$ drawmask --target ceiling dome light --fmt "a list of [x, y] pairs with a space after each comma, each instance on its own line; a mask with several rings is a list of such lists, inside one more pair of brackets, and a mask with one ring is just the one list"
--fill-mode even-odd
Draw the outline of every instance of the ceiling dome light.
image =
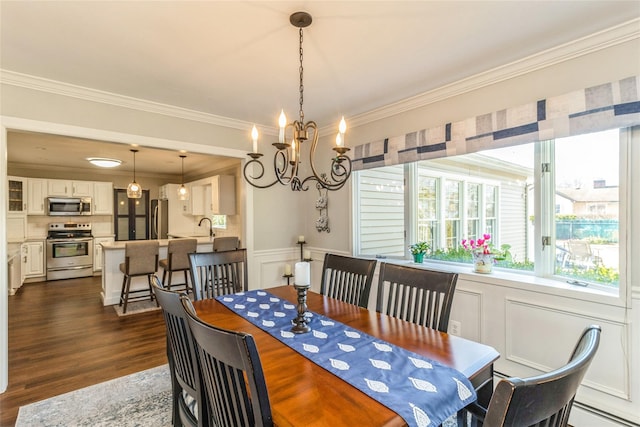
[[121, 164], [121, 160], [116, 159], [104, 158], [95, 157], [91, 157], [86, 159], [87, 160], [92, 164], [99, 167], [107, 168], [111, 168], [119, 166]]

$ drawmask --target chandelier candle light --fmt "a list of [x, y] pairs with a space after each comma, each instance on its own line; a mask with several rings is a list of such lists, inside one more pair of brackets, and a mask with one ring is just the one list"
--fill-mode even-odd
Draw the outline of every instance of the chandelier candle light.
[[[336, 138], [336, 144], [333, 148], [337, 155], [332, 158], [329, 175], [317, 172], [314, 162], [315, 152], [318, 142], [319, 135], [316, 123], [312, 121], [304, 122], [303, 102], [304, 98], [303, 69], [303, 28], [308, 27], [312, 21], [312, 16], [305, 12], [295, 12], [290, 17], [290, 22], [294, 27], [299, 28], [299, 119], [287, 124], [286, 116], [283, 109], [279, 117], [279, 130], [278, 141], [272, 144], [277, 150], [274, 156], [274, 165], [275, 181], [263, 184], [258, 183], [264, 176], [265, 169], [263, 163], [259, 159], [264, 155], [258, 151], [258, 131], [254, 124], [251, 134], [253, 145], [253, 152], [247, 154], [252, 158], [244, 166], [243, 173], [245, 180], [251, 185], [257, 188], [268, 188], [276, 184], [289, 185], [292, 191], [307, 191], [310, 187], [306, 184], [311, 181], [316, 181], [316, 186], [330, 190], [338, 190], [344, 186], [351, 174], [351, 159], [345, 155], [349, 149], [345, 145], [346, 122], [342, 116]], [[311, 133], [311, 144], [309, 156], [309, 164], [313, 174], [303, 179], [298, 176], [303, 143], [310, 138]], [[254, 175], [247, 176], [247, 169], [252, 164], [260, 170]]]

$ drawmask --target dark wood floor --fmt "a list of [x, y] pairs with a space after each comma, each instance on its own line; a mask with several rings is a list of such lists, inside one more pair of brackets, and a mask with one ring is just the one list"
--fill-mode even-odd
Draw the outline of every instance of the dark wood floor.
[[7, 390], [0, 395], [0, 426], [5, 427], [13, 426], [20, 406], [118, 377], [161, 365], [167, 363], [165, 345], [165, 328], [161, 312], [157, 311], [119, 318], [111, 306], [103, 307], [100, 296], [100, 277], [25, 284], [15, 296], [9, 296], [8, 312], [9, 346], [9, 382]]

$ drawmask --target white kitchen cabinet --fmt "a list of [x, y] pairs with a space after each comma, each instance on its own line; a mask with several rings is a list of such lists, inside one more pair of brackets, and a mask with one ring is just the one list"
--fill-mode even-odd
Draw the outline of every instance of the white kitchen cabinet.
[[113, 186], [111, 182], [93, 182], [93, 215], [113, 215]]
[[22, 213], [8, 213], [6, 222], [7, 234], [7, 242], [12, 243], [22, 243], [26, 238], [27, 222], [27, 218], [26, 214]]
[[28, 183], [27, 200], [27, 215], [46, 215], [46, 210], [45, 200], [48, 193], [48, 184], [46, 179], [34, 178], [29, 178], [27, 182]]
[[211, 178], [211, 205], [210, 213], [216, 215], [236, 215], [235, 181], [235, 177], [230, 175], [218, 175]]
[[45, 274], [45, 262], [44, 241], [40, 240], [41, 241], [30, 241], [23, 243], [23, 263], [24, 275], [26, 278], [44, 276]]
[[207, 202], [205, 196], [205, 191], [208, 190], [210, 191], [210, 187], [202, 185], [190, 185], [190, 207], [191, 205], [190, 213], [195, 216], [204, 216], [209, 209], [206, 209]]
[[53, 179], [48, 179], [48, 196], [71, 197], [93, 197], [93, 182], [89, 181], [77, 181]]
[[26, 200], [27, 186], [27, 178], [8, 176], [8, 200], [7, 209], [8, 213], [25, 213], [27, 208]]
[[94, 249], [93, 253], [94, 258], [93, 263], [93, 271], [95, 272], [102, 271], [103, 265], [103, 252], [102, 243], [114, 243], [114, 237], [98, 237], [94, 239]]

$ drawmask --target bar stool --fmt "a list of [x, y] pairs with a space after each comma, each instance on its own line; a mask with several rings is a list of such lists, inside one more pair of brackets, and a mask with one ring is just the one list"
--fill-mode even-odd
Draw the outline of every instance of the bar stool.
[[216, 252], [221, 251], [236, 250], [240, 248], [240, 239], [236, 236], [230, 236], [228, 237], [218, 237], [214, 238], [213, 245], [213, 251]]
[[[159, 260], [159, 266], [163, 268], [162, 282], [169, 291], [171, 289], [172, 275], [173, 272], [184, 271], [184, 278], [185, 292], [189, 293], [188, 275], [189, 267], [190, 269], [188, 254], [196, 252], [197, 248], [197, 239], [171, 239], [168, 241], [167, 258]], [[169, 274], [168, 281], [166, 279], [167, 273]]]
[[[152, 275], [155, 274], [158, 266], [159, 248], [159, 242], [155, 240], [153, 241], [139, 241], [129, 242], [125, 244], [125, 262], [119, 265], [119, 269], [124, 275], [119, 305], [123, 306], [123, 313], [126, 313], [128, 303], [130, 300], [130, 294], [142, 292], [148, 292], [148, 295], [136, 296], [131, 301], [149, 298], [153, 301], [154, 297], [152, 286]], [[138, 276], [147, 276], [149, 288], [130, 291], [131, 278]]]

